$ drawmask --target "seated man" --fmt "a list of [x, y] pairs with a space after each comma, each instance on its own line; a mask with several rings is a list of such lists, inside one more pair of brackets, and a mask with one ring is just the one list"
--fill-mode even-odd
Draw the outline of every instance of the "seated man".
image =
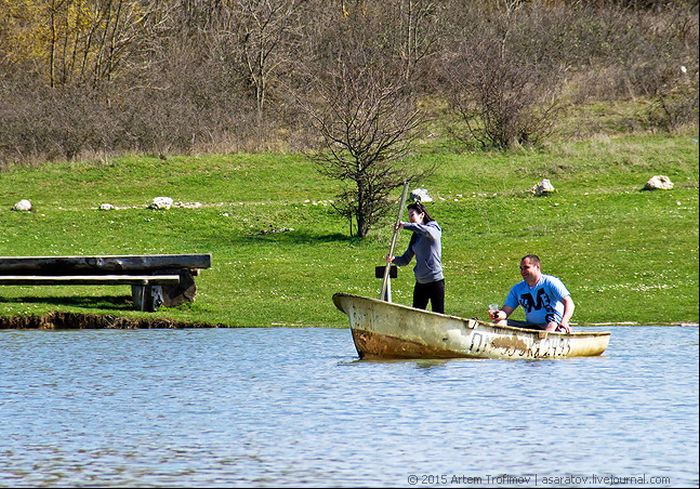
[[[575, 306], [569, 292], [559, 278], [553, 276], [542, 274], [540, 260], [537, 255], [527, 255], [520, 261], [520, 273], [524, 280], [513, 286], [508, 295], [502, 309], [488, 312], [491, 318], [498, 325], [508, 325], [537, 330], [571, 332], [569, 321], [573, 314]], [[507, 319], [519, 305], [524, 308], [526, 315], [526, 323]]]

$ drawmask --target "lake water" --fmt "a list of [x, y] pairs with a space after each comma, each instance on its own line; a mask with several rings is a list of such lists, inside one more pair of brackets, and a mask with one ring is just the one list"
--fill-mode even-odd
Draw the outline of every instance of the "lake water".
[[337, 487], [363, 486], [426, 487], [606, 487], [698, 487], [698, 327], [612, 327], [613, 335], [603, 357], [556, 360], [359, 361], [348, 329], [273, 329], [0, 331], [0, 486]]

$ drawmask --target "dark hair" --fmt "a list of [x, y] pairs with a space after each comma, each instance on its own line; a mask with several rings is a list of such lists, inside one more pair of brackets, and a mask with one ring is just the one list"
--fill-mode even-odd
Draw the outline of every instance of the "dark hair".
[[541, 267], [541, 264], [540, 259], [537, 255], [533, 254], [529, 254], [524, 256], [521, 260], [521, 262], [526, 259], [527, 259], [532, 263], [533, 263]]
[[408, 205], [408, 210], [414, 209], [413, 210], [419, 213], [423, 213], [424, 215], [423, 223], [426, 224], [434, 220], [430, 215], [424, 205], [420, 201], [416, 201]]

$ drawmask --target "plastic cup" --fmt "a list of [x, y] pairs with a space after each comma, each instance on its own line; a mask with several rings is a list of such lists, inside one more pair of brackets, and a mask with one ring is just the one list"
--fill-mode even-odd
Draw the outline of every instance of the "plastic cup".
[[498, 312], [499, 308], [499, 304], [497, 303], [492, 303], [488, 305], [488, 312], [490, 319], [495, 320], [496, 318], [496, 313]]

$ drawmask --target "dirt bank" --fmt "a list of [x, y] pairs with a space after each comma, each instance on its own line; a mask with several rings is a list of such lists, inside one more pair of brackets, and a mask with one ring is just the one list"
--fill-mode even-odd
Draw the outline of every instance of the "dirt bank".
[[65, 312], [51, 312], [43, 315], [0, 317], [0, 329], [35, 329], [48, 330], [71, 329], [142, 329], [165, 328], [173, 329], [188, 328], [217, 328], [226, 326], [219, 324], [194, 323], [162, 318], [128, 317], [108, 315], [88, 314]]

